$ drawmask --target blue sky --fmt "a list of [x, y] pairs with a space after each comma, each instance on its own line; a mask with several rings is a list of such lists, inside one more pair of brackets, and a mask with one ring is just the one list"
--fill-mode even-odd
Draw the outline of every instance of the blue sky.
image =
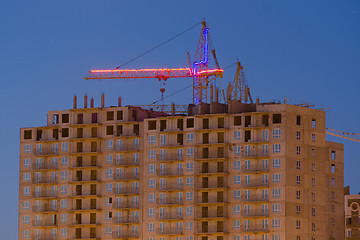
[[[261, 101], [282, 100], [285, 96], [295, 103], [302, 101], [314, 104], [318, 107], [331, 108], [327, 112], [327, 127], [360, 133], [358, 104], [360, 49], [360, 2], [356, 0], [309, 0], [297, 1], [293, 0], [181, 1], [95, 1], [91, 0], [57, 1], [0, 1], [0, 57], [1, 85], [0, 90], [2, 115], [0, 119], [1, 126], [7, 126], [0, 129], [2, 157], [2, 166], [0, 178], [3, 188], [0, 209], [0, 230], [3, 239], [17, 239], [19, 127], [45, 126], [47, 111], [72, 108], [72, 95], [77, 94], [81, 104], [83, 95], [93, 96], [98, 107], [101, 93], [105, 93], [107, 106], [117, 104], [117, 96], [123, 96], [123, 104], [148, 104], [160, 98], [158, 80], [104, 81], [84, 81], [83, 76], [92, 68], [114, 68], [191, 26], [205, 18], [211, 27], [211, 35], [220, 65], [224, 67], [231, 65], [238, 59], [245, 65], [247, 80], [254, 98], [259, 96]], [[195, 29], [190, 31], [173, 41], [127, 66], [133, 68], [184, 67], [188, 50], [193, 58], [201, 26]], [[345, 185], [351, 185], [353, 193], [360, 192], [357, 176], [360, 166], [357, 149], [360, 144], [336, 138], [328, 137], [333, 141], [345, 143]], [[191, 84], [191, 79], [168, 79], [167, 84], [167, 94]], [[192, 101], [192, 90], [188, 89], [167, 100], [186, 105]], [[234, 66], [225, 72], [223, 82], [231, 81], [236, 70]]]

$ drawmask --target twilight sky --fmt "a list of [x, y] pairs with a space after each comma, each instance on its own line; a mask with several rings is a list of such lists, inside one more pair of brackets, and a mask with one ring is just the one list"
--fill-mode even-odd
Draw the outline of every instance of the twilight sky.
[[[211, 38], [221, 67], [226, 67], [234, 63], [237, 58], [245, 65], [247, 81], [251, 89], [253, 98], [259, 97], [261, 101], [281, 100], [285, 97], [291, 99], [291, 103], [308, 102], [319, 108], [327, 108], [327, 126], [335, 129], [360, 133], [359, 122], [360, 117], [359, 104], [360, 75], [359, 71], [360, 57], [360, 0], [301, 0], [226, 0], [222, 1], [206, 0], [161, 1], [157, 0], [146, 1], [120, 0], [115, 1], [73, 0], [54, 1], [44, 0], [18, 1], [0, 1], [0, 94], [1, 98], [0, 139], [2, 165], [0, 179], [3, 188], [0, 200], [0, 230], [2, 239], [17, 239], [19, 136], [19, 127], [33, 127], [46, 125], [46, 111], [72, 108], [72, 96], [77, 93], [81, 108], [85, 92], [95, 99], [95, 105], [99, 107], [100, 95], [104, 91], [106, 106], [116, 105], [118, 96], [123, 96], [123, 104], [149, 104], [160, 98], [158, 80], [86, 81], [82, 78], [91, 69], [110, 69], [118, 66], [199, 22], [205, 17], [210, 27]], [[130, 68], [152, 68], [185, 67], [187, 50], [193, 59], [201, 27], [200, 25], [175, 40], [126, 66]], [[345, 153], [345, 185], [351, 185], [353, 195], [360, 191], [358, 176], [360, 165], [357, 149], [360, 144], [329, 136], [328, 140], [344, 143]], [[168, 99], [165, 103], [189, 104], [192, 100], [192, 90], [188, 89]], [[190, 79], [168, 79], [167, 84], [167, 94], [172, 93], [192, 83]], [[235, 70], [235, 65], [224, 72], [223, 84], [232, 81]]]

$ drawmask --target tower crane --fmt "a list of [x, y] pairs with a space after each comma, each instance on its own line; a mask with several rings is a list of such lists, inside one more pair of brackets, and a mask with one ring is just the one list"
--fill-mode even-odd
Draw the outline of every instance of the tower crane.
[[250, 94], [250, 90], [247, 85], [245, 79], [244, 67], [238, 60], [237, 63], [237, 67], [234, 79], [232, 84], [233, 85], [229, 84], [228, 89], [228, 101], [231, 100], [239, 101], [244, 103], [248, 102], [248, 99], [250, 99], [250, 102], [253, 103], [253, 101]]
[[123, 79], [146, 78], [157, 78], [162, 84], [160, 90], [163, 103], [163, 95], [165, 91], [165, 81], [170, 78], [180, 78], [189, 77], [193, 78], [193, 104], [197, 104], [207, 101], [207, 89], [210, 82], [219, 77], [222, 78], [223, 74], [223, 70], [219, 68], [214, 49], [212, 52], [217, 68], [213, 69], [209, 68], [209, 27], [207, 27], [206, 22], [202, 20], [202, 28], [194, 60], [192, 67], [186, 68], [158, 69], [123, 69], [101, 70], [91, 70], [85, 77], [86, 80], [93, 79]]
[[351, 133], [337, 130], [329, 128], [326, 128], [326, 134], [342, 138], [356, 142], [360, 142], [360, 134], [355, 133]]

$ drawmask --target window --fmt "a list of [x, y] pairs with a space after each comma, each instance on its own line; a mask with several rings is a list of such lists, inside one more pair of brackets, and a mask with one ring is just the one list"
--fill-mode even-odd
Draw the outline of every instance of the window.
[[109, 149], [113, 149], [113, 140], [107, 140], [106, 143], [106, 148]]
[[281, 114], [273, 114], [273, 124], [281, 123]]
[[296, 125], [301, 125], [301, 117], [302, 116], [298, 115], [296, 121]]
[[187, 124], [187, 128], [194, 128], [194, 118], [190, 118], [186, 119]]
[[316, 214], [315, 213], [315, 209], [316, 211], [315, 207], [312, 207], [311, 213], [314, 218]]
[[156, 144], [156, 135], [149, 135], [149, 144]]
[[272, 182], [275, 183], [280, 183], [280, 174], [273, 174], [272, 178]]
[[334, 213], [335, 211], [335, 205], [333, 203], [331, 206], [331, 212]]
[[241, 131], [234, 131], [234, 140], [241, 140]]
[[147, 231], [150, 232], [154, 232], [155, 230], [155, 223], [148, 223], [147, 226]]
[[155, 194], [153, 193], [149, 194], [148, 195], [148, 202], [151, 203], [155, 202]]
[[113, 161], [113, 155], [112, 154], [108, 154], [107, 156], [106, 154], [106, 163], [112, 163]]
[[186, 192], [186, 201], [193, 201], [193, 192]]
[[186, 180], [186, 185], [189, 186], [193, 186], [193, 177], [187, 177]]
[[26, 238], [24, 239], [30, 238], [30, 230], [23, 230], [23, 238]]
[[193, 207], [191, 206], [187, 207], [186, 208], [186, 216], [192, 216], [193, 214]]
[[299, 145], [297, 146], [296, 147], [296, 154], [299, 155], [301, 154], [301, 149]]
[[192, 133], [187, 133], [187, 142], [193, 142], [194, 140], [194, 134]]
[[273, 144], [273, 153], [280, 153], [280, 144]]
[[23, 201], [23, 210], [30, 210], [30, 201]]
[[62, 157], [62, 160], [61, 165], [63, 166], [67, 166], [68, 164], [68, 157]]
[[68, 188], [68, 186], [66, 185], [62, 185], [61, 188], [61, 194], [67, 194]]
[[335, 151], [331, 151], [331, 159], [334, 160], [335, 160]]
[[312, 181], [312, 185], [314, 188], [316, 184], [315, 179], [313, 176], [311, 183]]
[[148, 179], [148, 188], [155, 188], [155, 179]]
[[106, 183], [105, 187], [106, 185], [106, 192], [112, 192], [112, 183]]
[[335, 199], [335, 191], [331, 191], [331, 198], [334, 199]]
[[301, 209], [300, 205], [296, 205], [296, 214], [300, 214], [301, 213]]
[[193, 170], [193, 163], [187, 163], [186, 166], [187, 166], [187, 170], [185, 171], [192, 172]]
[[67, 221], [67, 214], [60, 214], [60, 222], [62, 223], [66, 223]]
[[67, 199], [61, 199], [60, 202], [60, 208], [67, 208]]
[[188, 231], [192, 231], [193, 229], [193, 222], [186, 222], [186, 230]]
[[316, 226], [314, 222], [312, 222], [312, 231], [315, 232], [316, 230]]
[[112, 198], [110, 197], [108, 197], [104, 200], [106, 200], [106, 206], [112, 206]]
[[24, 167], [31, 167], [31, 159], [24, 159]]
[[183, 149], [177, 149], [177, 158], [180, 160], [184, 159], [183, 158]]
[[296, 176], [296, 184], [299, 185], [301, 184], [301, 177], [300, 176]]
[[155, 217], [155, 208], [149, 208], [148, 207], [147, 212], [148, 217]]
[[280, 204], [272, 204], [272, 212], [275, 213], [280, 213]]
[[335, 173], [335, 164], [332, 164], [331, 167], [331, 173]]
[[23, 216], [23, 224], [30, 224], [30, 216], [26, 215], [27, 216]]
[[316, 142], [316, 135], [314, 134], [312, 134], [312, 142]]
[[300, 130], [297, 130], [296, 133], [296, 139], [299, 140], [301, 139]]
[[335, 178], [331, 178], [331, 185], [334, 186], [335, 186]]
[[149, 159], [155, 159], [156, 157], [156, 150], [149, 150]]
[[31, 144], [24, 144], [24, 153], [31, 153]]
[[160, 136], [161, 140], [161, 146], [164, 146], [166, 143], [166, 135], [165, 134], [161, 134]]
[[280, 168], [281, 165], [280, 160], [281, 159], [273, 159], [273, 168]]
[[62, 137], [65, 137], [63, 138], [68, 137], [69, 137], [69, 128], [62, 128], [61, 133], [62, 133]]
[[240, 190], [234, 190], [234, 199], [240, 199], [241, 195], [240, 197]]
[[113, 176], [113, 169], [106, 169], [106, 178], [112, 178]]
[[312, 172], [315, 172], [316, 170], [316, 164], [314, 163], [312, 163]]
[[233, 224], [233, 228], [236, 229], [240, 229], [240, 220], [234, 220]]
[[67, 180], [68, 178], [68, 171], [62, 171], [61, 174], [61, 180]]
[[241, 176], [239, 175], [235, 175], [234, 178], [234, 184], [240, 184], [241, 183], [240, 178], [241, 180]]
[[60, 231], [60, 237], [66, 237], [67, 235], [67, 229], [65, 228], [61, 228]]
[[272, 222], [272, 227], [275, 228], [280, 228], [280, 219], [273, 219]]
[[296, 220], [296, 229], [301, 229], [301, 224], [300, 220]]
[[312, 148], [312, 157], [316, 157], [316, 149], [314, 148]]
[[234, 214], [240, 214], [241, 212], [241, 206], [239, 205], [234, 205]]
[[105, 231], [105, 235], [112, 235], [112, 227], [108, 226], [106, 226]]
[[273, 198], [279, 198], [280, 196], [280, 189], [273, 189]]
[[149, 164], [148, 167], [148, 173], [155, 173], [156, 169], [156, 165], [154, 164]]
[[31, 178], [31, 173], [24, 173], [23, 180], [25, 182], [29, 182]]
[[312, 202], [313, 201], [317, 200], [316, 199], [316, 197], [315, 193], [311, 193]]
[[279, 128], [275, 128], [277, 129], [273, 129], [273, 138], [280, 138], [281, 136], [281, 129]]
[[236, 156], [241, 155], [241, 146], [234, 146], [234, 155]]
[[316, 128], [316, 119], [312, 119], [312, 125], [311, 123], [312, 128]]
[[352, 237], [352, 230], [346, 230], [346, 234], [347, 232], [346, 236], [348, 237]]
[[236, 170], [240, 170], [241, 169], [241, 165], [239, 164], [241, 164], [240, 160], [235, 160], [234, 163], [234, 169]]
[[300, 190], [297, 190], [296, 193], [296, 199], [300, 199], [301, 198], [301, 194]]
[[296, 163], [296, 169], [299, 170], [301, 169], [301, 164], [300, 160], [297, 160]]
[[191, 148], [187, 148], [187, 157], [193, 157], [194, 155], [194, 151], [193, 150], [195, 149]]

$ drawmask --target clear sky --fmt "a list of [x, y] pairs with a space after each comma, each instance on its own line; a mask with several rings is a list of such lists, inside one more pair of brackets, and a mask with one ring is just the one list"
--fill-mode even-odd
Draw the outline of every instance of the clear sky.
[[[72, 96], [77, 93], [81, 108], [84, 93], [95, 98], [95, 105], [99, 106], [100, 94], [105, 92], [107, 106], [116, 105], [118, 96], [123, 96], [123, 104], [149, 104], [160, 98], [158, 80], [97, 81], [86, 81], [82, 78], [92, 68], [114, 68], [193, 25], [205, 18], [210, 26], [211, 35], [221, 68], [229, 66], [239, 59], [246, 67], [246, 76], [254, 98], [259, 97], [261, 101], [281, 100], [285, 97], [296, 103], [300, 101], [308, 102], [318, 107], [330, 108], [327, 112], [327, 126], [336, 129], [360, 133], [359, 123], [360, 55], [360, 0], [300, 0], [280, 0], [168, 1], [136, 1], [132, 0], [102, 1], [85, 0], [61, 1], [38, 0], [24, 1], [0, 1], [0, 107], [2, 111], [0, 122], [1, 169], [0, 180], [3, 189], [0, 200], [0, 225], [1, 239], [17, 239], [19, 136], [19, 127], [33, 127], [46, 125], [46, 111], [72, 108]], [[140, 59], [129, 64], [127, 68], [185, 67], [186, 53], [189, 50], [193, 59], [201, 27], [200, 26]], [[360, 165], [358, 150], [360, 143], [329, 137], [333, 141], [344, 143], [345, 151], [345, 185], [351, 185], [353, 193], [360, 192], [358, 176]], [[168, 99], [166, 103], [189, 104], [192, 100], [192, 92], [190, 88]], [[191, 84], [191, 79], [169, 79], [166, 86], [168, 94]], [[235, 66], [226, 70], [223, 83], [233, 79]]]

